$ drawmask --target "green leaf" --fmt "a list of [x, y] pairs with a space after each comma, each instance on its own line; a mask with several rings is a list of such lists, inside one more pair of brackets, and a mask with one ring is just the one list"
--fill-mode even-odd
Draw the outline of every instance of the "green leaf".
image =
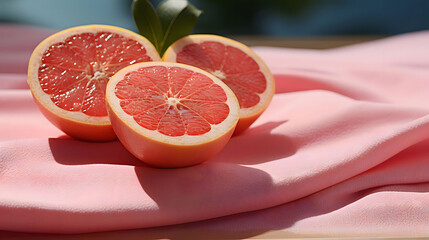
[[163, 30], [161, 22], [152, 4], [147, 0], [133, 0], [132, 7], [132, 12], [134, 20], [141, 35], [147, 38], [154, 45], [156, 49], [160, 52], [160, 47], [159, 43], [163, 40]]
[[173, 43], [177, 40], [191, 33], [196, 23], [197, 19], [202, 12], [194, 6], [185, 0], [165, 0], [159, 4], [156, 11], [159, 17], [163, 30], [164, 34], [162, 39], [159, 43], [159, 52], [161, 56], [162, 56], [167, 48]]

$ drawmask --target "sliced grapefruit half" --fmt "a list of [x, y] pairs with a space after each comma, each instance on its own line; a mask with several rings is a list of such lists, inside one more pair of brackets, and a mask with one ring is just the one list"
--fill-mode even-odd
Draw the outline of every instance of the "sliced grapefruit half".
[[268, 106], [275, 92], [275, 84], [273, 76], [268, 68], [255, 52], [246, 46], [236, 41], [224, 37], [213, 35], [190, 35], [175, 41], [166, 51], [163, 57], [163, 61], [183, 63], [195, 66], [211, 73], [221, 80], [230, 87], [237, 97], [240, 105], [240, 118], [235, 133], [240, 133], [249, 127], [262, 113]]
[[121, 70], [112, 77], [107, 86], [106, 94], [107, 108], [112, 126], [122, 144], [137, 158], [152, 166], [164, 168], [171, 168], [188, 166], [200, 163], [207, 160], [215, 155], [226, 145], [234, 130], [239, 117], [239, 103], [233, 92], [221, 81], [208, 72], [192, 66], [177, 63], [161, 62], [146, 62], [132, 65]]
[[28, 70], [28, 83], [36, 103], [47, 118], [56, 126], [67, 134], [75, 138], [94, 141], [102, 141], [111, 140], [116, 138], [108, 118], [105, 103], [105, 93], [106, 85], [112, 75], [124, 67], [138, 62], [155, 61], [160, 60], [158, 53], [151, 43], [145, 38], [131, 31], [117, 27], [102, 25], [86, 25], [67, 29], [52, 35], [40, 43], [35, 49], [30, 59]]

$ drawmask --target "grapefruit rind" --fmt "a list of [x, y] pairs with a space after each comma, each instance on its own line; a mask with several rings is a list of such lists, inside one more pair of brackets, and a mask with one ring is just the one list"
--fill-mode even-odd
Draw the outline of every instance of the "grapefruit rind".
[[111, 124], [108, 116], [90, 116], [81, 112], [75, 112], [64, 110], [53, 103], [49, 95], [44, 92], [39, 82], [38, 76], [38, 72], [41, 62], [41, 58], [45, 51], [51, 46], [57, 43], [62, 42], [69, 37], [75, 35], [83, 33], [95, 33], [104, 31], [114, 33], [134, 40], [140, 43], [145, 47], [147, 55], [151, 57], [154, 61], [161, 60], [155, 48], [147, 39], [129, 30], [118, 27], [106, 25], [84, 25], [63, 30], [52, 35], [41, 42], [34, 50], [30, 58], [28, 69], [28, 77], [27, 81], [30, 87], [34, 99], [44, 115], [49, 120], [57, 127], [64, 132], [69, 135], [76, 138], [85, 140], [98, 141], [112, 140], [116, 138], [115, 134], [111, 128]]
[[[255, 52], [245, 45], [241, 43], [231, 39], [220, 36], [207, 34], [197, 34], [184, 37], [178, 40], [169, 47], [166, 51], [162, 58], [164, 61], [171, 62], [176, 62], [176, 57], [178, 53], [182, 51], [184, 47], [190, 44], [200, 44], [204, 42], [209, 41], [219, 42], [227, 46], [231, 46], [240, 49], [254, 59], [258, 65], [261, 73], [263, 74], [267, 82], [265, 91], [259, 94], [260, 100], [258, 104], [249, 108], [240, 108], [240, 118], [239, 125], [243, 125], [236, 128], [241, 128], [245, 129], [259, 117], [262, 113], [268, 106], [271, 101], [273, 96], [275, 92], [275, 83], [274, 78], [269, 69], [264, 62]], [[241, 121], [242, 119], [246, 119], [245, 121]]]

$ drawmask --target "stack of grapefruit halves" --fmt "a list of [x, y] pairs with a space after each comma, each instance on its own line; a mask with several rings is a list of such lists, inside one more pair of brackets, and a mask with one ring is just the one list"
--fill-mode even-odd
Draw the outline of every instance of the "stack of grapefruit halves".
[[102, 25], [88, 25], [64, 30], [46, 39], [35, 49], [30, 61], [28, 73], [28, 82], [34, 98], [44, 115], [56, 126], [67, 134], [78, 139], [94, 141], [104, 141], [118, 138], [133, 155], [152, 166], [161, 167], [180, 167], [193, 165], [204, 161], [212, 157], [224, 147], [233, 133], [241, 132], [250, 126], [267, 107], [274, 93], [274, 80], [268, 69], [253, 51], [239, 43], [225, 38], [212, 35], [193, 35], [180, 39], [167, 50], [162, 61], [152, 44], [142, 36], [121, 28]]

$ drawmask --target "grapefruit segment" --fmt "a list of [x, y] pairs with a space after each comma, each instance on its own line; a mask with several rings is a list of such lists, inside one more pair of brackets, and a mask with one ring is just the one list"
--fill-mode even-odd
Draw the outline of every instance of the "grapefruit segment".
[[202, 162], [212, 157], [224, 147], [234, 131], [239, 115], [239, 106], [238, 101], [233, 92], [221, 81], [207, 72], [198, 68], [184, 64], [161, 62], [147, 62], [132, 65], [121, 70], [112, 77], [108, 84], [106, 92], [107, 109], [113, 128], [119, 139], [128, 150], [138, 158], [152, 166], [161, 167], [180, 167], [192, 165]]
[[46, 117], [56, 126], [70, 136], [81, 139], [99, 141], [111, 140], [116, 138], [108, 118], [105, 103], [105, 92], [107, 83], [112, 75], [121, 69], [134, 63], [160, 60], [158, 53], [149, 41], [143, 37], [128, 30], [116, 27], [103, 25], [86, 25], [67, 29], [50, 36], [39, 44], [34, 51], [30, 59], [28, 71], [28, 81], [31, 91], [36, 102]]
[[213, 35], [190, 35], [175, 42], [168, 48], [163, 57], [164, 61], [188, 64], [202, 69], [212, 74], [229, 86], [238, 98], [240, 109], [240, 118], [235, 133], [240, 133], [249, 127], [260, 115], [268, 106], [274, 94], [275, 88], [274, 78], [269, 70], [262, 60], [250, 49], [244, 45], [231, 39]]

